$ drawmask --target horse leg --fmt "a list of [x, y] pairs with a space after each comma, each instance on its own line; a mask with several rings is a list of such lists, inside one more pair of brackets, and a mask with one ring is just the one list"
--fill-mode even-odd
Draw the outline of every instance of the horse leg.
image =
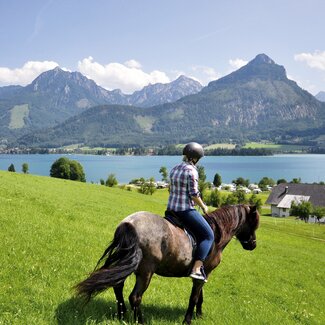
[[196, 307], [200, 301], [199, 307], [199, 311], [203, 312], [202, 311], [201, 307], [202, 307], [203, 298], [203, 294], [201, 294], [203, 285], [203, 281], [198, 281], [194, 280], [188, 307], [183, 323], [187, 324], [191, 324], [191, 323], [193, 316], [195, 305]]
[[134, 321], [143, 324], [143, 318], [140, 306], [142, 299], [143, 294], [148, 287], [152, 276], [154, 274], [151, 272], [146, 272], [144, 273], [137, 273], [136, 276], [136, 282], [134, 288], [129, 297], [129, 301], [132, 309], [134, 313]]
[[196, 307], [196, 314], [198, 318], [201, 318], [203, 314], [202, 312], [203, 296], [203, 287], [200, 291], [199, 297]]
[[123, 319], [127, 309], [124, 301], [123, 292], [124, 282], [121, 284], [113, 288], [114, 290], [115, 295], [117, 304], [118, 315], [118, 319], [120, 320]]

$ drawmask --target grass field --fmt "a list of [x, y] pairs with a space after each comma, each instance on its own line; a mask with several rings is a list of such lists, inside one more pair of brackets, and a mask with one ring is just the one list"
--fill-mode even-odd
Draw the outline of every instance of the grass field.
[[[81, 302], [75, 298], [71, 287], [85, 277], [93, 268], [110, 241], [117, 225], [122, 218], [135, 211], [146, 210], [162, 214], [165, 208], [167, 193], [159, 190], [152, 196], [96, 185], [0, 171], [0, 236], [1, 240], [0, 269], [0, 324], [122, 324], [115, 319], [115, 297], [111, 289], [100, 295], [83, 308]], [[257, 235], [257, 249], [251, 252], [244, 251], [234, 239], [225, 250], [222, 263], [214, 272], [205, 286], [204, 319], [195, 319], [192, 324], [325, 324], [323, 303], [325, 299], [324, 261], [325, 247], [325, 226], [304, 223], [291, 219], [274, 219], [263, 215]], [[148, 324], [181, 324], [185, 313], [191, 288], [191, 280], [187, 278], [178, 279], [155, 276], [143, 298], [144, 316]], [[125, 292], [126, 299], [131, 290], [134, 282], [133, 275], [126, 281]]]
[[223, 149], [233, 149], [237, 146], [235, 144], [227, 143], [216, 143], [218, 144], [213, 144], [206, 147], [205, 146], [205, 150], [210, 150], [222, 148]]
[[298, 145], [285, 145], [272, 143], [256, 142], [251, 142], [245, 144], [244, 148], [260, 149], [262, 148], [267, 149], [278, 152], [300, 152], [303, 150], [308, 148], [308, 146]]
[[25, 124], [24, 119], [28, 117], [29, 112], [29, 108], [28, 104], [25, 104], [21, 105], [17, 105], [12, 108], [11, 111], [9, 128], [11, 129], [15, 129], [24, 127]]

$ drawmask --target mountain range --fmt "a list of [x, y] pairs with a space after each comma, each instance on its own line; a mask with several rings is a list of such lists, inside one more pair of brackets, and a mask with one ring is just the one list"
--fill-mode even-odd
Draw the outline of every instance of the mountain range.
[[[287, 78], [285, 68], [277, 64], [265, 54], [259, 54], [245, 66], [220, 79], [210, 82], [205, 88], [195, 81], [183, 76], [171, 83], [150, 85], [131, 95], [125, 95], [118, 90], [107, 91], [77, 72], [70, 73], [57, 68], [42, 74], [26, 87], [0, 87], [0, 123], [2, 132], [0, 136], [14, 139], [16, 145], [52, 147], [81, 143], [92, 146], [123, 146], [156, 145], [182, 143], [194, 140], [203, 143], [212, 143], [232, 140], [238, 143], [255, 140], [268, 140], [291, 143], [306, 143], [317, 146], [325, 145], [325, 104]], [[41, 130], [40, 127], [50, 127]]]
[[18, 86], [0, 87], [0, 138], [8, 137], [12, 139], [30, 132], [33, 132], [42, 128], [55, 126], [73, 116], [75, 116], [96, 105], [111, 104], [130, 105], [142, 107], [147, 107], [175, 101], [180, 98], [190, 94], [199, 92], [203, 87], [200, 83], [184, 76], [179, 77], [170, 83], [164, 84], [159, 83], [152, 85], [148, 85], [141, 90], [129, 95], [125, 94], [118, 90], [109, 91], [97, 85], [94, 81], [89, 79], [78, 72], [68, 72], [56, 67], [55, 69], [45, 72], [40, 75], [29, 85], [25, 87]]

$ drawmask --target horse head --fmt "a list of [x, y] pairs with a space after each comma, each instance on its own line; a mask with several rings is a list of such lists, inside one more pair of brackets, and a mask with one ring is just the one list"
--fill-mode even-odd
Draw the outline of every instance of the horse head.
[[255, 232], [257, 229], [259, 225], [259, 214], [257, 210], [256, 206], [244, 206], [245, 210], [245, 214], [244, 212], [245, 217], [243, 220], [243, 222], [239, 228], [236, 234], [236, 237], [240, 242], [242, 246], [245, 250], [254, 250], [256, 247], [256, 236]]

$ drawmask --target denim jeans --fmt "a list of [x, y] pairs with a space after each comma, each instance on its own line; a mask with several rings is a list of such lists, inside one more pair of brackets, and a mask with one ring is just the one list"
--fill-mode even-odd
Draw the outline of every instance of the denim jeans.
[[195, 209], [183, 211], [177, 211], [176, 213], [182, 221], [184, 223], [185, 227], [189, 229], [195, 236], [197, 241], [197, 248], [195, 256], [195, 260], [199, 260], [204, 261], [206, 258], [209, 252], [214, 240], [214, 234], [210, 226], [201, 214]]

